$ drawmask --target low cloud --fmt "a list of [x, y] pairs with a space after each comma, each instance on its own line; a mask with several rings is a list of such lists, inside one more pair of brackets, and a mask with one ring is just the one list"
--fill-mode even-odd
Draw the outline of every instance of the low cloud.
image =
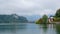
[[60, 9], [60, 3], [59, 5], [60, 1], [59, 3], [60, 0], [0, 0], [0, 14], [11, 14], [15, 13], [19, 15], [41, 15], [41, 16], [45, 14], [47, 15], [51, 14], [49, 15], [54, 14], [55, 14], [56, 11], [59, 7]]

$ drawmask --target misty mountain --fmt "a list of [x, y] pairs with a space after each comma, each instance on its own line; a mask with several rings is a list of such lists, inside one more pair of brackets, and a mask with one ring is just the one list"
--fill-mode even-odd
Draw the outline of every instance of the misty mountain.
[[0, 23], [4, 23], [15, 22], [27, 22], [29, 21], [25, 18], [27, 17], [21, 16], [19, 16], [15, 14], [11, 14], [13, 15], [0, 15]]
[[26, 17], [28, 21], [35, 21], [41, 18], [41, 16], [39, 15], [33, 15], [29, 16], [24, 16]]

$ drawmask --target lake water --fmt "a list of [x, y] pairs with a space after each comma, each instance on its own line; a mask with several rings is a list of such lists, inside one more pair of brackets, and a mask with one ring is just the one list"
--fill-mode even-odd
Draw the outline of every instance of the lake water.
[[26, 24], [22, 23], [19, 25], [14, 25], [16, 26], [12, 25], [7, 26], [9, 25], [0, 25], [0, 34], [60, 34], [60, 25], [52, 24], [43, 25], [45, 24], [40, 24], [28, 23], [24, 23]]

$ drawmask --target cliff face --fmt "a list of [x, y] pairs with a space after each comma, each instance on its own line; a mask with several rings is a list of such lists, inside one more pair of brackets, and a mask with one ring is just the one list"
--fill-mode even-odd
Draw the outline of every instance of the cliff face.
[[5, 23], [16, 22], [28, 22], [28, 19], [27, 21], [26, 17], [15, 15], [17, 14], [13, 14], [11, 15], [0, 15], [0, 23]]

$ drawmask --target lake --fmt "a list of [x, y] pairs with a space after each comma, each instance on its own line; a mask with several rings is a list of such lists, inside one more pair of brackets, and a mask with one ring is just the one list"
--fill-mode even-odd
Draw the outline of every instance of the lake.
[[28, 23], [22, 23], [18, 25], [0, 25], [0, 34], [60, 34], [60, 25], [53, 24], [49, 24], [45, 25], [47, 24], [43, 25], [45, 24], [40, 24]]

